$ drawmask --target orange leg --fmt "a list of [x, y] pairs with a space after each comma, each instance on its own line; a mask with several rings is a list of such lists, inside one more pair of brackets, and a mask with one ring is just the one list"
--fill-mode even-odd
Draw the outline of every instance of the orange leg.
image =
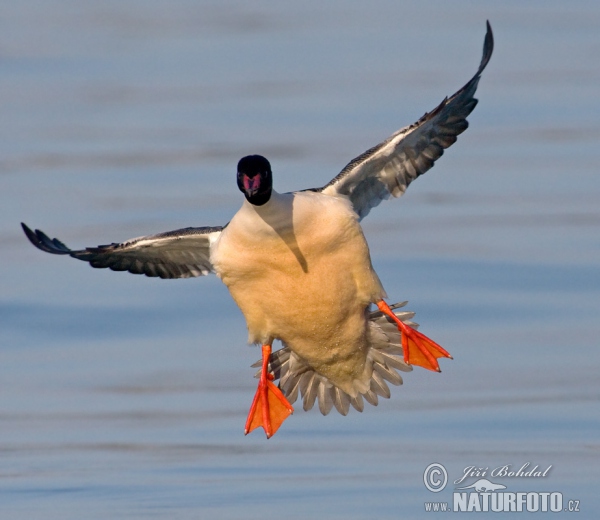
[[262, 370], [256, 393], [253, 400], [245, 426], [245, 434], [249, 433], [259, 426], [264, 428], [267, 438], [269, 438], [274, 435], [286, 418], [293, 413], [293, 408], [276, 385], [272, 382], [274, 378], [272, 374], [268, 373], [268, 364], [271, 353], [271, 345], [262, 345]]
[[452, 356], [444, 349], [426, 336], [402, 322], [393, 312], [385, 301], [381, 300], [376, 303], [380, 311], [391, 318], [397, 325], [400, 331], [405, 363], [414, 364], [430, 370], [440, 372], [439, 364], [436, 358], [445, 357], [452, 359]]

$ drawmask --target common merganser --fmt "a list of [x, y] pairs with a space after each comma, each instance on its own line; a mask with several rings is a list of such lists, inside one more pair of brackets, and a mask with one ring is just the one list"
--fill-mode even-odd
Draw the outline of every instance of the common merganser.
[[[365, 400], [376, 406], [379, 398], [391, 396], [386, 381], [396, 385], [403, 383], [399, 371], [410, 371], [415, 364], [439, 372], [438, 357], [452, 357], [442, 347], [416, 330], [411, 320], [415, 313], [395, 310], [407, 302], [388, 306], [384, 289], [372, 266], [369, 249], [359, 222], [384, 199], [401, 196], [412, 181], [432, 167], [434, 163], [468, 126], [466, 118], [478, 103], [474, 96], [481, 75], [493, 51], [493, 35], [488, 21], [480, 67], [468, 83], [413, 124], [402, 129], [350, 162], [334, 179], [321, 188], [281, 194], [273, 189], [270, 161], [258, 154], [242, 158], [237, 165], [237, 184], [246, 198], [239, 210], [225, 227], [191, 227], [83, 250], [71, 250], [60, 241], [21, 224], [31, 243], [45, 252], [68, 256], [89, 262], [91, 266], [163, 278], [189, 278], [214, 272], [225, 284], [246, 318], [250, 343], [262, 344], [258, 386], [245, 427], [245, 434], [261, 426], [269, 439], [293, 411], [292, 404], [301, 393], [305, 410], [312, 408], [318, 397], [320, 411], [325, 415], [334, 407], [345, 416], [351, 406], [362, 412]], [[279, 339], [284, 347], [272, 354], [273, 340]], [[379, 310], [370, 310], [373, 303]]]

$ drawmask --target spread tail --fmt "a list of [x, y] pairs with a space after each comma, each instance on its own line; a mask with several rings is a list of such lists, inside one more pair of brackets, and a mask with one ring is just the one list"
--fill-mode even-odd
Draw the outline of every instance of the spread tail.
[[[279, 387], [290, 403], [294, 403], [300, 394], [303, 400], [304, 411], [310, 410], [318, 399], [319, 410], [326, 416], [334, 406], [341, 415], [348, 415], [350, 405], [361, 413], [364, 408], [364, 400], [377, 407], [379, 397], [390, 398], [390, 391], [387, 382], [397, 386], [402, 384], [402, 378], [397, 371], [408, 372], [413, 368], [404, 361], [400, 333], [396, 324], [379, 310], [368, 314], [370, 343], [366, 362], [371, 364], [372, 370], [370, 382], [366, 384], [355, 381], [356, 395], [351, 395], [332, 384], [328, 378], [318, 373], [286, 346], [273, 353], [270, 358], [268, 369], [279, 382]], [[417, 328], [416, 324], [410, 321], [415, 312], [394, 310], [405, 306], [407, 302], [402, 302], [390, 306], [396, 316], [410, 327]], [[258, 361], [252, 367], [260, 367], [263, 361]], [[257, 372], [256, 377], [260, 377], [262, 369]]]

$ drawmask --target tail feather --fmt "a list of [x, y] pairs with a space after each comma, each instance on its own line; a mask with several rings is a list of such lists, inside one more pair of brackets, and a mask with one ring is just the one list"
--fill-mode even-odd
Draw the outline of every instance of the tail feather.
[[[381, 312], [377, 310], [369, 313], [370, 348], [367, 354], [367, 360], [372, 366], [371, 381], [367, 385], [356, 380], [355, 385], [357, 393], [353, 396], [335, 386], [324, 376], [316, 372], [289, 348], [285, 346], [272, 354], [268, 369], [279, 382], [279, 387], [290, 403], [294, 403], [301, 395], [304, 410], [309, 411], [318, 399], [319, 410], [326, 416], [334, 407], [341, 415], [347, 415], [350, 405], [360, 413], [364, 410], [364, 400], [377, 407], [379, 397], [389, 398], [391, 394], [388, 383], [397, 386], [402, 384], [402, 378], [398, 371], [405, 372], [411, 371], [412, 367], [404, 362], [400, 333], [395, 323]], [[394, 314], [407, 325], [417, 329], [417, 324], [410, 321], [414, 316], [414, 312], [404, 311], [395, 311]], [[393, 310], [405, 306], [407, 301], [389, 306]], [[252, 367], [260, 367], [262, 361], [258, 361]], [[259, 369], [255, 377], [261, 377]]]
[[[307, 377], [303, 378], [303, 386], [305, 385], [307, 389], [301, 391], [303, 398], [303, 407], [305, 411], [310, 410], [313, 406], [317, 397], [318, 391], [320, 387], [323, 387], [329, 383], [327, 379], [313, 371], [307, 374]], [[287, 388], [285, 390], [281, 389], [285, 396]]]
[[317, 385], [317, 392], [319, 407], [319, 409], [323, 415], [328, 415], [332, 408], [333, 404], [333, 400], [331, 394], [331, 390], [333, 390], [333, 386], [327, 381]]
[[349, 411], [350, 401], [350, 397], [347, 393], [336, 387], [331, 388], [331, 392], [333, 399], [333, 403], [336, 409], [341, 415], [346, 416]]
[[370, 390], [361, 395], [365, 396], [364, 397], [371, 405], [376, 406], [378, 405], [378, 398], [377, 394]]
[[402, 379], [400, 375], [394, 370], [379, 362], [373, 364], [374, 371], [375, 371], [384, 379], [393, 385], [398, 386], [402, 384]]
[[364, 408], [363, 394], [357, 394], [357, 396], [355, 397], [350, 397], [350, 403], [358, 412], [362, 412]]
[[390, 390], [386, 383], [376, 370], [373, 370], [371, 381], [371, 391], [375, 392], [378, 395], [385, 398], [390, 398], [391, 394]]

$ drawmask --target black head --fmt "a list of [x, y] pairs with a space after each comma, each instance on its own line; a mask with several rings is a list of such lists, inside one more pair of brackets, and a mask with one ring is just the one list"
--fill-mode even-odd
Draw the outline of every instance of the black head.
[[271, 196], [272, 188], [272, 175], [270, 163], [267, 159], [259, 155], [251, 155], [243, 158], [239, 161], [237, 169], [237, 183], [239, 188], [244, 194], [247, 200], [253, 205], [260, 206], [268, 202]]

